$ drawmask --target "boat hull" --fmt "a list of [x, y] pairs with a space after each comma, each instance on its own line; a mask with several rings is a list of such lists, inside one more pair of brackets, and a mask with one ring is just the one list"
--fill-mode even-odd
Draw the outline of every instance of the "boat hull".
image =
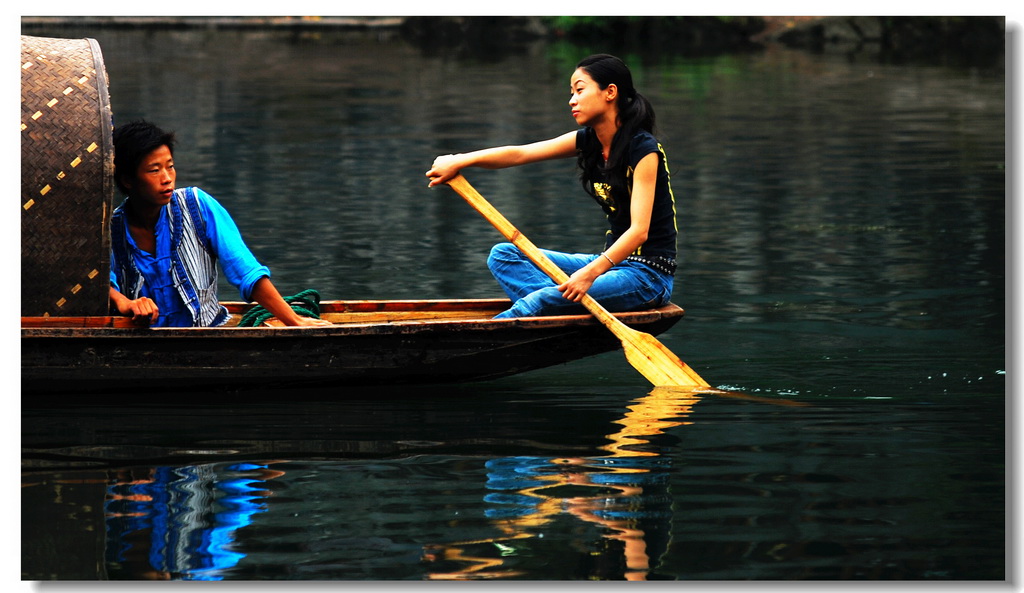
[[[138, 328], [112, 318], [84, 321], [23, 319], [21, 346], [23, 393], [109, 391], [151, 391], [159, 389], [232, 388], [313, 385], [373, 385], [458, 382], [491, 379], [551, 366], [618, 349], [622, 344], [602, 325], [589, 315], [494, 320], [490, 318], [510, 304], [501, 300], [463, 300], [455, 301], [334, 301], [321, 303], [322, 316], [335, 322], [334, 326], [301, 328], [269, 327], [171, 328]], [[658, 309], [616, 314], [627, 325], [656, 336], [680, 320], [684, 311], [673, 304]], [[242, 304], [229, 304], [236, 319], [246, 308]]]

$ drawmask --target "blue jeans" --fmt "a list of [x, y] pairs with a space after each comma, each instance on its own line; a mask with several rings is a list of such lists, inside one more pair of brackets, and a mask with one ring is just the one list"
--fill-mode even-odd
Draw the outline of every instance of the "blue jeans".
[[[517, 247], [510, 243], [499, 243], [492, 248], [487, 263], [491, 272], [513, 303], [511, 308], [499, 314], [495, 318], [529, 317], [547, 315], [579, 314], [587, 311], [582, 305], [564, 298], [553, 280], [528, 259]], [[673, 277], [658, 271], [642, 263], [627, 260], [620, 263], [597, 278], [587, 292], [609, 311], [627, 311], [661, 306], [669, 302], [673, 286]], [[592, 254], [571, 254], [541, 250], [554, 264], [570, 275], [598, 257]]]

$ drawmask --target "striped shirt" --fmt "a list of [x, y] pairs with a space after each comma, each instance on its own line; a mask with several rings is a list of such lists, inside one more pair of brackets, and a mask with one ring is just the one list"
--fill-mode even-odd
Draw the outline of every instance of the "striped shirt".
[[228, 321], [227, 311], [218, 301], [218, 261], [228, 281], [239, 290], [242, 300], [251, 301], [252, 288], [261, 277], [270, 277], [270, 270], [259, 262], [244, 243], [237, 227], [227, 211], [211, 196], [198, 187], [177, 189], [170, 204], [161, 211], [155, 230], [156, 253], [149, 253], [139, 248], [128, 230], [124, 203], [114, 211], [111, 221], [111, 285], [130, 299], [148, 297], [156, 302], [161, 314], [153, 327], [217, 326]]

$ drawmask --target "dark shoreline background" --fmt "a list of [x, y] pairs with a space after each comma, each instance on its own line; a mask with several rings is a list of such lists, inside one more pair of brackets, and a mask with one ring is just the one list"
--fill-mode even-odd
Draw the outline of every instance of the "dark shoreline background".
[[991, 66], [1003, 61], [1006, 29], [1004, 16], [682, 16], [660, 17], [583, 16], [540, 17], [534, 16], [22, 16], [21, 23], [22, 34], [57, 26], [89, 29], [98, 27], [141, 28], [269, 29], [294, 31], [297, 35], [331, 31], [370, 31], [380, 35], [398, 35], [435, 51], [469, 49], [485, 57], [499, 47], [545, 39], [564, 39], [583, 42], [599, 40], [617, 49], [666, 48], [696, 54], [712, 54], [757, 50], [773, 44], [820, 53], [868, 54], [884, 62], [920, 61]]

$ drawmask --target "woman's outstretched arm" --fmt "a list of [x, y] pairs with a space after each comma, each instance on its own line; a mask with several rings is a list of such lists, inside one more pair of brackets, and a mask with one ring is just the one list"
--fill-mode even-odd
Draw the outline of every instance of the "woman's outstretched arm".
[[572, 157], [576, 154], [576, 130], [551, 139], [524, 145], [514, 145], [489, 148], [466, 153], [443, 155], [437, 157], [426, 175], [430, 180], [429, 187], [445, 183], [457, 175], [461, 170], [468, 167], [475, 167], [489, 169], [496, 169], [512, 167], [547, 160]]

